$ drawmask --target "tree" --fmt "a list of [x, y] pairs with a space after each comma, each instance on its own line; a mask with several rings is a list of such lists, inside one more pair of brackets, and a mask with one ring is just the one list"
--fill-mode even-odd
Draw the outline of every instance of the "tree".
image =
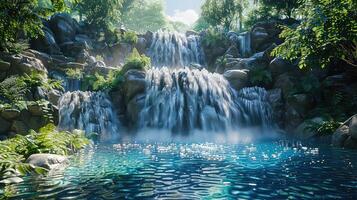
[[259, 0], [263, 7], [270, 7], [274, 9], [275, 9], [277, 14], [282, 14], [286, 17], [290, 19], [291, 19], [294, 13], [304, 2], [303, 0]]
[[242, 28], [241, 21], [242, 23], [243, 1], [241, 0], [206, 0], [202, 7], [202, 16], [205, 21], [212, 26], [216, 27], [219, 26], [223, 26], [223, 28], [227, 31], [231, 29], [233, 24], [232, 22], [238, 20], [240, 25], [239, 26], [240, 30]]
[[64, 0], [51, 0], [49, 5], [46, 7], [44, 7], [38, 3], [38, 0], [7, 0], [1, 2], [0, 7], [0, 50], [12, 50], [15, 44], [19, 39], [21, 35], [23, 38], [32, 37], [36, 37], [40, 34], [43, 34], [41, 27], [42, 27], [42, 23], [41, 19], [49, 16], [55, 12], [63, 10], [65, 6]]
[[297, 28], [293, 28], [285, 27], [280, 36], [286, 40], [283, 44], [279, 46], [273, 51], [273, 55], [279, 56], [291, 60], [300, 59], [299, 64], [300, 68], [311, 68], [317, 66], [325, 67], [335, 61], [341, 60], [349, 64], [349, 65], [357, 67], [357, 23], [355, 19], [357, 18], [357, 2], [352, 0], [308, 0], [303, 10], [305, 18]]
[[209, 28], [209, 25], [202, 16], [195, 22], [193, 29], [196, 31], [201, 31], [205, 30]]
[[152, 31], [156, 31], [161, 28], [167, 27], [167, 22], [165, 18], [163, 2], [162, 0], [138, 0], [133, 6], [131, 10], [122, 17], [122, 23], [128, 28], [135, 31], [140, 32]]
[[120, 10], [122, 7], [122, 0], [82, 0], [78, 2], [77, 2], [76, 6], [75, 6], [78, 12], [79, 12], [80, 18], [85, 17], [85, 21], [92, 26], [96, 28], [102, 28], [107, 29], [120, 20], [121, 15]]

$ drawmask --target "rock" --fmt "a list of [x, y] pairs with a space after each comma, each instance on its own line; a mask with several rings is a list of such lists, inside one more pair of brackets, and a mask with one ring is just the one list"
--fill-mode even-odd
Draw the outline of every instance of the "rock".
[[25, 161], [30, 164], [38, 167], [42, 167], [49, 170], [57, 168], [68, 164], [69, 162], [68, 158], [65, 156], [58, 155], [52, 154], [33, 154]]
[[0, 60], [0, 71], [6, 71], [10, 68], [10, 64], [11, 63], [7, 62]]
[[90, 49], [94, 48], [93, 47], [93, 40], [89, 38], [90, 37], [84, 34], [79, 34], [75, 36], [74, 41], [78, 42], [79, 43], [83, 44], [89, 48]]
[[339, 147], [343, 147], [345, 142], [349, 136], [349, 127], [345, 125], [342, 125], [336, 130], [332, 137], [332, 145], [335, 146]]
[[307, 129], [308, 125], [309, 127], [309, 122], [318, 123], [318, 124], [322, 124], [324, 120], [323, 119], [319, 117], [316, 117], [310, 120], [306, 120], [297, 127], [294, 132], [295, 136], [300, 139], [310, 139], [316, 136], [317, 133]]
[[0, 135], [9, 131], [11, 127], [11, 123], [1, 117], [0, 118]]
[[273, 77], [276, 77], [282, 74], [290, 71], [294, 69], [294, 66], [289, 62], [279, 57], [276, 57], [271, 61], [269, 65], [269, 69], [271, 70]]
[[282, 91], [281, 89], [273, 89], [268, 91], [268, 99], [273, 111], [273, 113], [274, 121], [277, 122], [280, 127], [284, 126], [283, 125], [283, 119], [282, 121], [283, 115], [284, 105]]
[[271, 55], [272, 51], [278, 46], [274, 43], [270, 45], [264, 52], [264, 59], [266, 59], [269, 63], [275, 58]]
[[146, 40], [148, 45], [151, 45], [153, 38], [153, 34], [154, 36], [153, 32], [149, 31], [147, 31], [144, 36], [145, 40]]
[[293, 131], [301, 122], [302, 124], [303, 119], [302, 118], [299, 114], [295, 109], [295, 108], [291, 106], [288, 104], [286, 104], [286, 109], [284, 117], [285, 121], [284, 122], [285, 129], [289, 131]]
[[151, 44], [148, 44], [145, 38], [141, 37], [139, 37], [137, 42], [135, 46], [135, 47], [138, 51], [140, 54], [144, 54], [146, 52], [146, 48]]
[[41, 35], [36, 38], [31, 39], [30, 44], [31, 48], [36, 50], [50, 54], [50, 55], [55, 54], [62, 54], [59, 47], [56, 42], [55, 38], [54, 37], [54, 33], [47, 27], [45, 26], [41, 29], [43, 29], [44, 35]]
[[61, 96], [62, 96], [62, 92], [61, 92], [58, 90], [50, 90], [47, 95], [48, 95], [48, 99], [51, 104], [56, 105], [58, 104], [58, 101]]
[[258, 47], [263, 45], [264, 43], [268, 42], [269, 36], [269, 35], [266, 30], [262, 27], [254, 27], [251, 34], [252, 40], [252, 45], [253, 49], [257, 49]]
[[231, 56], [236, 58], [239, 57], [240, 57], [239, 51], [237, 47], [233, 45], [230, 47], [229, 47], [225, 54], [227, 55], [231, 55]]
[[26, 134], [28, 132], [29, 128], [23, 121], [22, 121], [17, 120], [13, 121], [13, 123], [11, 127], [11, 130], [19, 134]]
[[345, 148], [353, 149], [357, 149], [357, 139], [356, 141], [353, 137], [352, 139], [352, 136], [349, 136], [345, 141], [343, 145]]
[[28, 111], [34, 116], [42, 116], [44, 114], [41, 106], [37, 103], [32, 103], [27, 106], [28, 107]]
[[120, 43], [116, 44], [113, 44], [115, 45], [109, 47], [105, 53], [104, 61], [110, 66], [123, 66], [126, 60], [131, 54], [133, 50], [134, 46], [130, 44], [124, 43]]
[[231, 43], [231, 44], [236, 45], [238, 45], [240, 40], [239, 37], [239, 36], [236, 32], [232, 31], [230, 31], [227, 33], [227, 37]]
[[132, 98], [127, 105], [127, 110], [126, 115], [130, 122], [129, 124], [134, 127], [138, 123], [139, 119], [139, 115], [143, 108], [144, 108], [146, 95], [145, 94], [141, 94]]
[[232, 87], [238, 91], [239, 90], [243, 88], [248, 86], [248, 70], [229, 70], [224, 73], [224, 77], [228, 80]]
[[18, 55], [12, 55], [7, 58], [10, 60], [11, 66], [11, 71], [16, 74], [21, 74], [25, 73], [29, 74], [34, 71], [36, 72], [43, 73], [47, 73], [47, 69], [44, 67], [43, 63], [39, 59], [20, 54], [16, 54]]
[[305, 94], [296, 94], [288, 98], [288, 104], [294, 108], [301, 116], [304, 116], [313, 106], [313, 100], [309, 95]]
[[46, 92], [40, 87], [36, 87], [35, 94], [34, 92], [34, 97], [36, 100], [45, 99], [46, 97]]
[[1, 112], [1, 117], [2, 117], [7, 120], [13, 120], [19, 117], [20, 115], [20, 111], [16, 109], [6, 109]]
[[67, 62], [69, 63], [64, 63], [59, 65], [59, 67], [63, 69], [64, 68], [69, 68], [80, 69], [84, 69], [85, 65], [85, 64], [73, 62]]
[[60, 13], [52, 16], [50, 20], [50, 26], [53, 31], [56, 40], [58, 44], [61, 44], [65, 42], [69, 42], [74, 40], [76, 33], [76, 24], [69, 14], [65, 13]]
[[186, 32], [186, 37], [194, 36], [198, 36], [200, 34], [193, 30], [189, 30], [187, 31]]
[[146, 89], [146, 85], [145, 72], [137, 70], [129, 70], [125, 75], [125, 81], [124, 86], [125, 94], [125, 98], [127, 102], [129, 101], [135, 96], [139, 94], [144, 93]]
[[11, 178], [7, 178], [5, 179], [0, 181], [0, 183], [5, 184], [15, 184], [20, 183], [24, 181], [22, 178], [18, 177], [9, 177]]
[[78, 57], [80, 53], [84, 50], [89, 50], [91, 48], [87, 43], [83, 42], [76, 42], [68, 41], [70, 42], [65, 42], [60, 45], [60, 47], [62, 51], [65, 56], [74, 57]]
[[286, 73], [285, 73], [278, 76], [277, 79], [274, 84], [274, 88], [278, 88], [282, 89], [283, 93], [283, 96], [286, 97], [289, 95], [294, 87], [294, 82], [292, 77]]
[[357, 140], [357, 115], [354, 115], [351, 119], [349, 125], [349, 134], [351, 135], [352, 139], [353, 139]]

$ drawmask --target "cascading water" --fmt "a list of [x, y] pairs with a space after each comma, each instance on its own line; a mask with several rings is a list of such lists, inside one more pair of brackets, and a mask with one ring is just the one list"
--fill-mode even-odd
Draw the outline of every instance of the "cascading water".
[[163, 30], [159, 30], [158, 32], [154, 33], [152, 43], [148, 51], [148, 55], [150, 56], [153, 66], [158, 67], [164, 67], [162, 66], [171, 67], [179, 67], [188, 66], [191, 64], [198, 64], [203, 65], [205, 61], [203, 51], [200, 46], [200, 37], [195, 35], [187, 36], [183, 34], [175, 32], [173, 33]]
[[251, 54], [251, 36], [250, 32], [243, 32], [245, 33], [241, 33], [238, 37], [239, 41], [239, 48], [240, 54], [244, 57], [249, 57]]
[[215, 73], [211, 73], [204, 69], [202, 70], [185, 68], [171, 69], [165, 67], [160, 69], [155, 68], [149, 71], [146, 78], [148, 83], [147, 94], [144, 108], [141, 113], [140, 120], [140, 126], [150, 128], [168, 129], [174, 132], [182, 132], [200, 129], [207, 131], [222, 131], [246, 125], [257, 125], [268, 126], [272, 124], [271, 109], [267, 102], [266, 91], [260, 88], [247, 88], [237, 93], [229, 84], [222, 75]]
[[96, 133], [100, 134], [100, 140], [104, 141], [108, 141], [116, 138], [118, 134], [118, 127], [119, 123], [113, 110], [113, 106], [105, 93], [99, 92], [86, 92], [76, 91], [74, 92], [67, 92], [60, 98], [59, 103], [59, 128], [62, 130], [69, 130], [78, 129], [85, 130], [86, 133]]

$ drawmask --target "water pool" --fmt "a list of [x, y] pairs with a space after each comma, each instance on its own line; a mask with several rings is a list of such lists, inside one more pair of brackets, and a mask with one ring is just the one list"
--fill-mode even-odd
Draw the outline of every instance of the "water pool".
[[228, 145], [209, 143], [128, 143], [109, 145], [99, 145], [85, 150], [71, 159], [71, 164], [65, 170], [51, 173], [46, 177], [31, 176], [25, 177], [22, 183], [0, 187], [0, 197], [7, 195], [11, 199], [357, 199], [357, 152], [344, 150], [313, 144], [306, 145], [299, 142], [275, 141], [263, 141], [259, 143]]

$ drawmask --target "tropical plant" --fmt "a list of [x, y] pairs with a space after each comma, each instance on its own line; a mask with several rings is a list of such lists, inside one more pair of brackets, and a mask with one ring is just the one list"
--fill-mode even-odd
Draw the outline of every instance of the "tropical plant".
[[263, 7], [273, 9], [278, 14], [283, 14], [283, 16], [290, 19], [291, 18], [292, 18], [296, 11], [304, 2], [304, 0], [258, 0], [258, 1]]
[[201, 42], [203, 47], [208, 49], [212, 48], [223, 47], [227, 47], [227, 46], [229, 43], [228, 39], [223, 32], [213, 28], [208, 28], [210, 29], [207, 29], [206, 33], [202, 39], [202, 41]]
[[138, 39], [138, 38], [137, 34], [133, 31], [126, 31], [122, 36], [121, 42], [122, 41], [126, 43], [131, 44], [133, 45], [137, 43]]
[[38, 3], [38, 0], [8, 0], [0, 2], [0, 50], [4, 51], [5, 50], [11, 51], [15, 50], [19, 50], [15, 45], [19, 40], [19, 38], [37, 37], [39, 35], [43, 34], [42, 27], [42, 23], [41, 18], [47, 17], [56, 12], [64, 9], [65, 5], [64, 0], [51, 0], [46, 7]]
[[280, 36], [285, 39], [284, 43], [276, 48], [272, 53], [276, 56], [280, 56], [290, 60], [300, 59], [299, 66], [302, 68], [324, 67], [335, 61], [343, 61], [349, 65], [357, 67], [357, 41], [356, 37], [357, 33], [357, 21], [350, 19], [355, 19], [357, 15], [356, 6], [357, 8], [357, 2], [349, 0], [308, 0], [303, 9], [303, 15], [304, 17], [300, 25], [296, 28], [284, 27], [284, 29]]
[[330, 120], [324, 121], [321, 123], [310, 121], [306, 122], [308, 123], [307, 127], [304, 129], [315, 133], [317, 133], [317, 136], [331, 135], [332, 134], [343, 124], [340, 122], [335, 121], [331, 119]]
[[243, 5], [245, 1], [241, 0], [206, 0], [204, 4], [202, 6], [202, 12], [201, 14], [204, 20], [209, 24], [214, 27], [221, 26], [223, 26], [225, 31], [228, 31], [233, 28], [234, 22], [239, 22], [239, 29], [243, 28], [242, 27], [242, 21]]
[[23, 174], [26, 174], [30, 172], [34, 172], [42, 174], [47, 170], [39, 167], [34, 168], [28, 164], [23, 162], [31, 155], [38, 153], [49, 153], [63, 155], [67, 155], [75, 152], [79, 150], [89, 144], [89, 140], [85, 137], [84, 132], [80, 131], [66, 132], [56, 130], [56, 126], [53, 124], [48, 124], [37, 132], [31, 130], [28, 135], [17, 135], [13, 138], [4, 141], [0, 141], [0, 178], [8, 178], [4, 175], [18, 171]]
[[83, 78], [83, 72], [82, 70], [77, 68], [77, 69], [68, 68], [67, 70], [66, 68], [66, 73], [67, 77], [71, 79], [75, 79], [79, 80]]

